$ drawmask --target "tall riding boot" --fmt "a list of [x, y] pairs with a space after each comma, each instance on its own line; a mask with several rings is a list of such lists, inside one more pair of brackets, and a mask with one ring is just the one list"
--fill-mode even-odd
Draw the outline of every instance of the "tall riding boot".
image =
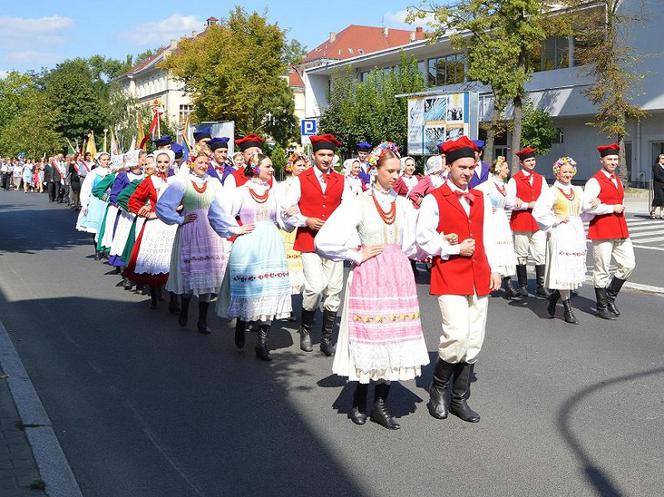
[[189, 308], [191, 297], [182, 296], [181, 304], [181, 308], [178, 320], [179, 324], [184, 327], [187, 325]]
[[390, 430], [396, 430], [400, 429], [400, 425], [397, 423], [389, 412], [387, 406], [388, 397], [390, 388], [390, 384], [386, 383], [378, 383], [375, 388], [374, 402], [373, 409], [371, 416], [371, 420]]
[[564, 319], [566, 323], [573, 324], [579, 324], [577, 319], [573, 312], [571, 302], [571, 298], [562, 301], [564, 309]]
[[153, 309], [158, 309], [158, 287], [153, 285], [150, 285], [150, 291], [151, 301], [150, 308]]
[[607, 288], [599, 288], [595, 287], [597, 313], [598, 317], [608, 320], [615, 320], [615, 315], [608, 310], [607, 293]]
[[544, 285], [545, 277], [545, 265], [535, 265], [536, 275], [536, 282], [537, 284], [536, 295], [545, 298], [549, 298], [549, 293], [546, 289]]
[[454, 371], [455, 365], [438, 358], [435, 368], [432, 382], [429, 389], [430, 399], [427, 405], [429, 412], [434, 418], [441, 419], [447, 418], [449, 411], [449, 390], [450, 380]]
[[257, 336], [257, 340], [255, 348], [256, 356], [260, 359], [268, 362], [272, 360], [267, 345], [268, 332], [269, 332], [271, 326], [268, 324], [261, 324], [258, 331]]
[[468, 406], [467, 401], [470, 396], [470, 386], [474, 365], [466, 363], [455, 364], [455, 375], [452, 390], [452, 397], [450, 405], [450, 413], [454, 414], [464, 421], [472, 423], [476, 423], [480, 421], [480, 415]]
[[510, 300], [513, 298], [517, 297], [517, 294], [512, 286], [511, 282], [511, 278], [508, 276], [509, 277], [504, 277], [502, 278], [502, 282], [504, 289], [504, 298], [508, 300]]
[[330, 356], [334, 355], [336, 347], [335, 343], [333, 343], [333, 332], [336, 321], [336, 313], [328, 310], [324, 310], [323, 317], [323, 323], [322, 327], [320, 349], [326, 356]]
[[548, 314], [553, 318], [555, 315], [556, 305], [558, 301], [560, 298], [560, 293], [558, 289], [556, 289], [550, 294], [549, 299], [549, 303], [547, 307]]
[[302, 309], [301, 317], [300, 336], [300, 349], [306, 352], [311, 352], [313, 349], [310, 336], [313, 324], [313, 318], [316, 310], [310, 311]]
[[522, 297], [528, 297], [528, 283], [527, 270], [527, 266], [519, 264], [516, 267], [518, 286], [517, 293]]
[[349, 416], [353, 423], [360, 425], [365, 425], [367, 418], [367, 413], [366, 405], [369, 385], [357, 382], [353, 398], [353, 406], [349, 414]]
[[171, 314], [175, 314], [179, 312], [180, 312], [180, 308], [178, 304], [177, 296], [174, 292], [169, 292], [169, 304], [168, 309]]
[[626, 280], [621, 279], [614, 276], [606, 290], [607, 300], [607, 306], [608, 310], [616, 316], [620, 316], [620, 313], [618, 309], [615, 305], [615, 300], [622, 287]]
[[235, 344], [238, 349], [242, 349], [245, 345], [245, 334], [247, 327], [248, 323], [237, 318], [236, 321], [235, 334], [234, 338]]
[[206, 302], [199, 301], [199, 319], [197, 324], [198, 332], [202, 334], [210, 334], [211, 332], [210, 328], [207, 325], [207, 316], [210, 303]]

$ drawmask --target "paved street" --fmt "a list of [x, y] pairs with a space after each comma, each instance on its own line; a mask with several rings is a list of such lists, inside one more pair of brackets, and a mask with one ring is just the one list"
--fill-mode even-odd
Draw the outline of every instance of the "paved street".
[[[192, 325], [184, 331], [164, 308], [151, 312], [148, 297], [123, 291], [107, 265], [93, 261], [90, 236], [74, 231], [75, 214], [59, 205], [48, 205], [46, 195], [0, 192], [0, 318], [9, 332], [44, 405], [85, 497], [303, 496], [412, 497], [439, 495], [480, 496], [547, 496], [660, 497], [664, 486], [664, 336], [661, 320], [664, 296], [625, 290], [618, 299], [623, 316], [615, 322], [600, 321], [592, 315], [594, 291], [586, 284], [575, 301], [581, 326], [568, 326], [560, 319], [545, 319], [545, 302], [532, 299], [524, 303], [491, 299], [487, 335], [470, 404], [482, 414], [482, 422], [471, 426], [454, 417], [440, 422], [428, 415], [425, 405], [432, 366], [427, 367], [422, 379], [393, 387], [390, 403], [403, 428], [393, 433], [371, 423], [359, 428], [347, 419], [352, 394], [341, 379], [331, 375], [331, 358], [299, 352], [292, 323], [277, 323], [272, 339], [274, 361], [266, 365], [253, 357], [253, 336], [245, 352], [235, 350], [230, 328], [214, 317], [211, 336], [198, 335]], [[664, 251], [637, 248], [637, 270], [633, 282], [664, 287]], [[426, 287], [426, 275], [421, 271], [419, 285], [422, 315], [432, 360], [436, 349], [441, 316]], [[640, 234], [636, 244], [664, 248], [664, 221], [629, 220]]]

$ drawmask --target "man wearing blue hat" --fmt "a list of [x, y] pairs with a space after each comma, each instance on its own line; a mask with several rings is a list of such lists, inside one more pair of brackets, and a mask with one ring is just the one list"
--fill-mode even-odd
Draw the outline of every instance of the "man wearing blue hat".
[[194, 150], [198, 153], [210, 154], [208, 143], [211, 139], [211, 127], [202, 127], [195, 130], [193, 134], [195, 143]]
[[358, 175], [364, 185], [369, 185], [371, 181], [371, 177], [369, 173], [370, 167], [367, 158], [372, 149], [373, 148], [371, 144], [365, 141], [362, 141], [356, 145], [356, 148], [361, 169], [359, 175]]
[[487, 163], [481, 160], [485, 146], [485, 142], [482, 140], [473, 140], [473, 142], [478, 149], [479, 150], [475, 152], [475, 156], [477, 165], [469, 183], [469, 188], [474, 188], [487, 180], [489, 175], [490, 165]]
[[156, 150], [170, 150], [173, 142], [172, 138], [168, 135], [165, 135], [161, 137], [154, 140], [153, 142], [155, 146]]
[[228, 161], [228, 143], [230, 139], [227, 137], [215, 137], [208, 141], [207, 145], [212, 153], [212, 159], [207, 173], [212, 177], [219, 179], [223, 185], [228, 176], [235, 172], [235, 170]]
[[184, 148], [181, 144], [177, 143], [173, 143], [171, 146], [171, 151], [173, 151], [175, 159], [174, 163], [169, 170], [168, 176], [172, 176], [180, 172], [182, 165], [184, 161]]

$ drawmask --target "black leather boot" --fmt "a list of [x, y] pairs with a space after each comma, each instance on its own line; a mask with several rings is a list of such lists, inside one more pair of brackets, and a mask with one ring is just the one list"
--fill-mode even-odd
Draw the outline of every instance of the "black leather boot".
[[320, 347], [321, 352], [328, 356], [334, 355], [336, 347], [335, 343], [333, 341], [333, 332], [336, 321], [336, 312], [324, 310], [323, 317], [323, 322]]
[[616, 316], [620, 316], [620, 313], [618, 309], [615, 305], [615, 300], [622, 287], [626, 280], [621, 279], [614, 276], [606, 290], [607, 300], [607, 306], [608, 310]]
[[536, 275], [536, 282], [537, 284], [536, 295], [540, 297], [547, 298], [549, 297], [549, 293], [546, 289], [544, 285], [545, 277], [545, 265], [535, 265]]
[[300, 349], [306, 352], [311, 352], [313, 348], [311, 341], [311, 333], [315, 311], [316, 310], [310, 311], [303, 309], [301, 314], [300, 339]]
[[400, 425], [397, 423], [389, 412], [387, 406], [388, 397], [390, 388], [390, 384], [384, 383], [378, 383], [375, 388], [374, 403], [372, 413], [370, 419], [375, 422], [390, 430], [396, 430], [400, 429]]
[[237, 318], [236, 321], [235, 334], [234, 338], [235, 344], [238, 349], [242, 349], [245, 345], [245, 334], [248, 323]]
[[191, 298], [189, 297], [182, 296], [182, 301], [180, 313], [178, 318], [178, 322], [183, 328], [187, 325], [188, 318], [189, 306]]
[[476, 423], [480, 421], [480, 415], [468, 406], [467, 401], [470, 396], [470, 385], [474, 367], [474, 364], [463, 363], [455, 364], [455, 375], [452, 390], [452, 397], [449, 411], [464, 421], [472, 423]]
[[615, 315], [608, 310], [607, 293], [606, 288], [599, 288], [595, 287], [597, 314], [597, 316], [603, 319], [610, 320], [615, 320]]
[[438, 358], [435, 368], [432, 382], [429, 389], [430, 397], [427, 407], [432, 417], [439, 419], [446, 419], [449, 413], [449, 390], [450, 380], [454, 371], [455, 365]]
[[527, 269], [527, 265], [517, 265], [516, 267], [518, 286], [520, 287], [516, 290], [521, 297], [528, 297], [528, 286]]
[[211, 332], [210, 328], [207, 325], [207, 315], [209, 307], [209, 302], [203, 302], [199, 301], [199, 319], [197, 324], [198, 332], [202, 334], [210, 334]]
[[154, 309], [152, 310], [158, 309], [158, 287], [151, 285], [150, 286], [150, 292], [151, 300], [150, 309]]
[[516, 292], [512, 286], [510, 277], [504, 277], [502, 278], [502, 282], [504, 289], [504, 298], [508, 300], [510, 300], [518, 296], [517, 292]]
[[179, 312], [180, 312], [180, 307], [179, 307], [176, 294], [172, 292], [169, 292], [169, 304], [168, 309], [171, 314], [175, 314]]
[[571, 297], [566, 300], [562, 301], [564, 309], [564, 319], [566, 323], [573, 324], [579, 324], [577, 319], [573, 312], [571, 302]]
[[270, 325], [265, 324], [261, 324], [258, 331], [257, 336], [257, 340], [255, 348], [256, 357], [264, 361], [271, 361], [273, 357], [271, 357], [268, 349], [267, 344], [268, 333], [270, 329]]
[[553, 318], [555, 315], [556, 305], [560, 297], [560, 292], [556, 289], [550, 294], [549, 299], [549, 303], [547, 307], [548, 314]]
[[123, 288], [126, 290], [131, 290], [133, 286], [133, 282], [132, 282], [126, 277], [124, 277], [122, 283]]
[[353, 423], [360, 425], [364, 425], [367, 419], [366, 406], [368, 390], [369, 385], [360, 383], [358, 382], [355, 389], [353, 399], [353, 406], [349, 414], [349, 416]]

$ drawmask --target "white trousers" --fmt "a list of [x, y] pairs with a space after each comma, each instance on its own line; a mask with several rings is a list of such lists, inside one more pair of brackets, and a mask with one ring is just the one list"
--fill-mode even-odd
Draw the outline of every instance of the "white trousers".
[[336, 262], [322, 257], [315, 253], [301, 253], [305, 283], [303, 293], [303, 309], [310, 311], [314, 311], [323, 299], [323, 309], [333, 312], [337, 312], [340, 306], [340, 296], [343, 286], [343, 261]]
[[546, 241], [546, 233], [540, 230], [534, 233], [530, 232], [514, 232], [514, 245], [515, 251], [519, 265], [526, 265], [528, 259], [529, 249], [531, 253], [536, 265], [541, 265], [545, 264]]
[[624, 239], [602, 240], [592, 240], [593, 256], [593, 283], [596, 288], [605, 288], [610, 284], [611, 275], [609, 269], [612, 256], [615, 261], [617, 266], [614, 276], [623, 280], [628, 279], [636, 265], [634, 252], [631, 239], [628, 238]]
[[449, 295], [440, 295], [438, 301], [442, 316], [442, 333], [439, 346], [439, 357], [446, 362], [455, 364], [464, 362], [470, 364], [475, 363], [484, 341], [488, 306], [488, 297]]

